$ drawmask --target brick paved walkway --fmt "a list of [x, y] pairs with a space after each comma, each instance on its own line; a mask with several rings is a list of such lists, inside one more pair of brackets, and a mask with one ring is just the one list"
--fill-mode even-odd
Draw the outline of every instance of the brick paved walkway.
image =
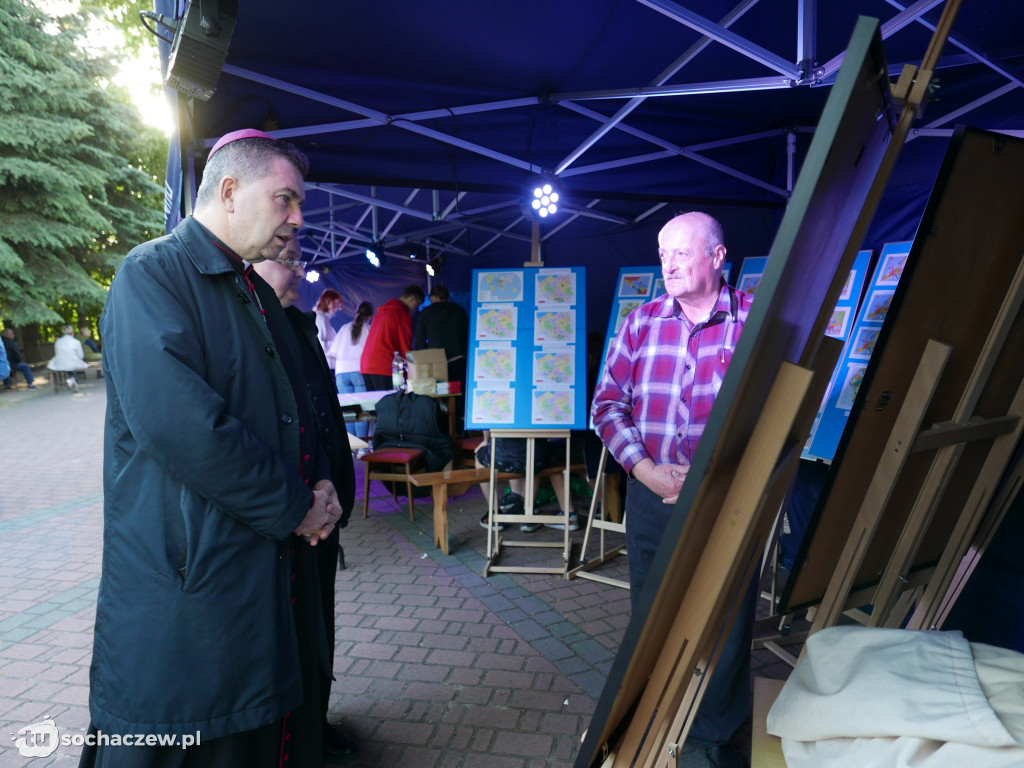
[[[331, 710], [362, 743], [360, 754], [342, 764], [357, 767], [535, 768], [570, 765], [629, 617], [628, 592], [594, 582], [532, 575], [482, 575], [485, 531], [478, 524], [483, 498], [476, 488], [452, 503], [450, 528], [454, 539], [448, 558], [433, 547], [427, 501], [418, 503], [416, 524], [409, 522], [404, 502], [397, 505], [375, 482], [369, 520], [361, 517], [361, 502], [343, 536], [346, 565], [337, 585], [338, 646]], [[101, 467], [104, 382], [89, 379], [77, 395], [20, 389], [0, 395], [0, 683], [0, 766], [75, 766], [80, 749], [70, 745], [45, 758], [21, 757], [11, 736], [24, 726], [51, 717], [63, 735], [81, 735], [88, 724], [88, 669], [100, 562], [102, 518]], [[559, 557], [554, 550], [539, 550], [546, 558]]]
[[[371, 517], [362, 519], [360, 484], [352, 522], [342, 533], [346, 565], [337, 582], [337, 650], [331, 711], [362, 744], [359, 755], [338, 764], [358, 768], [551, 768], [571, 765], [629, 618], [628, 591], [592, 581], [528, 574], [482, 575], [486, 532], [477, 523], [483, 511], [482, 494], [475, 488], [450, 504], [451, 555], [445, 557], [433, 546], [427, 499], [418, 503], [416, 523], [409, 522], [403, 497], [397, 505], [376, 482], [371, 488]], [[89, 379], [78, 394], [20, 390], [0, 394], [0, 726], [0, 768], [77, 765], [79, 746], [62, 747], [49, 757], [23, 758], [13, 744], [12, 735], [23, 726], [51, 717], [62, 735], [82, 735], [88, 724], [88, 673], [102, 537], [101, 456], [105, 394], [102, 380]], [[541, 559], [549, 566], [560, 558], [559, 550], [523, 549], [511, 551], [503, 563]], [[625, 580], [627, 563], [623, 557], [602, 567], [602, 573]], [[554, 539], [555, 531], [543, 530], [531, 536]]]

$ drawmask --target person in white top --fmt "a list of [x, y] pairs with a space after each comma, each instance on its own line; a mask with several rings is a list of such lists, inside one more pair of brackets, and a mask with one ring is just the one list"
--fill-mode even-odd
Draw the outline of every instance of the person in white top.
[[[374, 309], [372, 303], [363, 301], [360, 305], [353, 320], [340, 328], [331, 344], [327, 355], [329, 360], [333, 359], [337, 390], [340, 393], [368, 391], [360, 369], [360, 360], [368, 335], [369, 328]], [[368, 434], [368, 424], [364, 422], [354, 422], [347, 425], [348, 432], [364, 439]]]
[[54, 345], [54, 357], [46, 364], [49, 370], [71, 373], [67, 378], [67, 386], [71, 389], [77, 391], [78, 386], [74, 372], [87, 370], [88, 366], [84, 358], [84, 351], [81, 343], [74, 335], [74, 328], [70, 325], [65, 325], [62, 329], [63, 335], [57, 339]]
[[335, 361], [330, 351], [331, 345], [336, 335], [335, 329], [331, 323], [331, 318], [343, 307], [343, 301], [341, 295], [333, 289], [328, 288], [322, 292], [314, 307], [316, 325], [320, 342], [330, 367], [333, 371], [335, 365]]

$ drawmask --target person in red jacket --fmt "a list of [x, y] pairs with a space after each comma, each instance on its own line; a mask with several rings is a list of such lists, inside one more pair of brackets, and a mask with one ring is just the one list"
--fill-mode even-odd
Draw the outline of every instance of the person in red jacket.
[[406, 287], [398, 298], [390, 300], [380, 307], [371, 325], [360, 363], [360, 370], [370, 391], [392, 389], [392, 362], [396, 350], [404, 359], [413, 346], [413, 315], [424, 301], [424, 293], [420, 287], [412, 285]]

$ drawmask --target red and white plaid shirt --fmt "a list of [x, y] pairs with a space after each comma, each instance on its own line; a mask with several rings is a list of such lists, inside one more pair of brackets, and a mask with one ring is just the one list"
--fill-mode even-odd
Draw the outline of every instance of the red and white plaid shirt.
[[626, 319], [609, 348], [603, 376], [596, 389], [591, 410], [596, 431], [613, 456], [628, 473], [640, 461], [649, 457], [657, 464], [690, 464], [751, 306], [752, 296], [723, 284], [716, 304], [705, 323], [691, 324], [672, 296], [664, 295], [635, 309]]

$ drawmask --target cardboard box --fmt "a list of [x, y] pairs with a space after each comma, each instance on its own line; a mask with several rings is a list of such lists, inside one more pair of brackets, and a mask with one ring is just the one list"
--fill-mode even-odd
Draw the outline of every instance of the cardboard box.
[[418, 379], [432, 379], [436, 381], [448, 381], [447, 361], [444, 349], [427, 349], [408, 352], [409, 366], [408, 364], [407, 379], [411, 381]]
[[431, 378], [421, 378], [419, 379], [411, 379], [409, 382], [409, 388], [411, 392], [415, 394], [430, 395], [437, 394], [437, 383], [435, 379]]

